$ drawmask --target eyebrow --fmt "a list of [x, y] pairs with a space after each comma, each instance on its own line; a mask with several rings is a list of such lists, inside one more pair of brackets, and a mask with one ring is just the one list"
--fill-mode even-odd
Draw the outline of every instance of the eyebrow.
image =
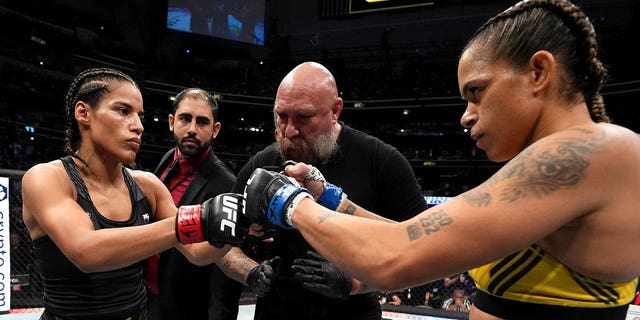
[[175, 116], [180, 117], [184, 117], [186, 116], [194, 118], [197, 120], [202, 120], [213, 121], [208, 116], [198, 115], [194, 115], [188, 112], [181, 112], [183, 113], [179, 113]]
[[[126, 102], [122, 101], [116, 101], [115, 100], [114, 105], [118, 105], [123, 106], [131, 110], [135, 109], [134, 108], [132, 105]], [[143, 112], [142, 110], [141, 112]]]
[[212, 120], [206, 116], [197, 116], [195, 117], [197, 121], [207, 120], [205, 121], [210, 122], [212, 121]]

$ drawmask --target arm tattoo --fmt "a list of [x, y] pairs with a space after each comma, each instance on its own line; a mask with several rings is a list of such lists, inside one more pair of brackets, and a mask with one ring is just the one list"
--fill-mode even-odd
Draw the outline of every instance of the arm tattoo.
[[344, 211], [345, 214], [354, 215], [356, 208], [353, 204], [349, 203], [347, 207]]
[[[355, 211], [357, 208], [352, 203], [348, 203], [346, 208], [343, 213], [346, 214], [353, 215]], [[334, 216], [334, 214], [328, 213], [327, 214], [323, 214], [319, 216], [319, 223], [321, 223]]]
[[472, 190], [470, 191], [465, 193], [461, 195], [461, 198], [465, 200], [466, 202], [472, 206], [479, 207], [484, 206], [488, 206], [491, 200], [491, 194], [487, 192], [483, 192], [482, 190]]
[[319, 224], [322, 223], [330, 218], [331, 218], [335, 215], [331, 213], [323, 213], [318, 217], [319, 221], [318, 222]]
[[[599, 147], [603, 145], [604, 136], [593, 137], [593, 133], [586, 130], [575, 129], [590, 136], [584, 138], [580, 137], [565, 138], [545, 144], [538, 143], [534, 144], [518, 155], [494, 176], [490, 179], [491, 183], [504, 182], [499, 197], [500, 201], [511, 202], [530, 196], [541, 198], [550, 194], [562, 188], [573, 186], [580, 182], [586, 169], [590, 164], [588, 156], [598, 151]], [[466, 198], [468, 202], [474, 203]]]
[[443, 227], [451, 224], [454, 220], [443, 210], [436, 210], [420, 218], [418, 222], [412, 224], [407, 227], [407, 231], [410, 241], [416, 240], [424, 235], [429, 235], [438, 231]]

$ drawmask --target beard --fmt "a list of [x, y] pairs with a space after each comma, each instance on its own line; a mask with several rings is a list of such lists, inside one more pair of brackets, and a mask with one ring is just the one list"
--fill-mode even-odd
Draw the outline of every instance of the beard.
[[296, 137], [290, 138], [282, 137], [277, 140], [276, 146], [283, 159], [288, 160], [292, 160], [309, 164], [326, 164], [331, 157], [337, 152], [338, 148], [337, 140], [331, 132], [330, 133], [324, 134], [318, 137], [310, 144], [300, 137]]
[[[188, 158], [199, 155], [206, 150], [211, 141], [212, 140], [205, 141], [203, 142], [195, 137], [189, 136], [181, 139], [173, 133], [174, 140], [177, 147], [183, 157]], [[187, 140], [192, 143], [196, 144], [196, 147], [187, 146], [183, 143]]]

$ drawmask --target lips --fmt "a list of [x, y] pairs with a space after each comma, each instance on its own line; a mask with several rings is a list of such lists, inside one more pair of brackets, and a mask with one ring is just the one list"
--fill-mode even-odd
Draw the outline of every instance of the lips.
[[141, 139], [139, 138], [131, 138], [133, 139], [128, 139], [127, 142], [128, 144], [134, 146], [136, 150], [140, 148], [141, 143]]
[[197, 140], [193, 139], [184, 139], [182, 142], [183, 145], [185, 145], [198, 146], [199, 144]]

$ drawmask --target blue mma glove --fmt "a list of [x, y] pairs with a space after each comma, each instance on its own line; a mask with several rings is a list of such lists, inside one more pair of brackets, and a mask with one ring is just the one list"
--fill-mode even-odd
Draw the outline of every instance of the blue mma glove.
[[307, 197], [312, 198], [308, 190], [299, 186], [287, 176], [279, 173], [265, 170], [257, 167], [247, 181], [244, 191], [244, 196], [246, 200], [245, 211], [246, 218], [251, 222], [267, 227], [271, 224], [286, 229], [294, 229], [290, 219], [295, 209], [301, 200]]

